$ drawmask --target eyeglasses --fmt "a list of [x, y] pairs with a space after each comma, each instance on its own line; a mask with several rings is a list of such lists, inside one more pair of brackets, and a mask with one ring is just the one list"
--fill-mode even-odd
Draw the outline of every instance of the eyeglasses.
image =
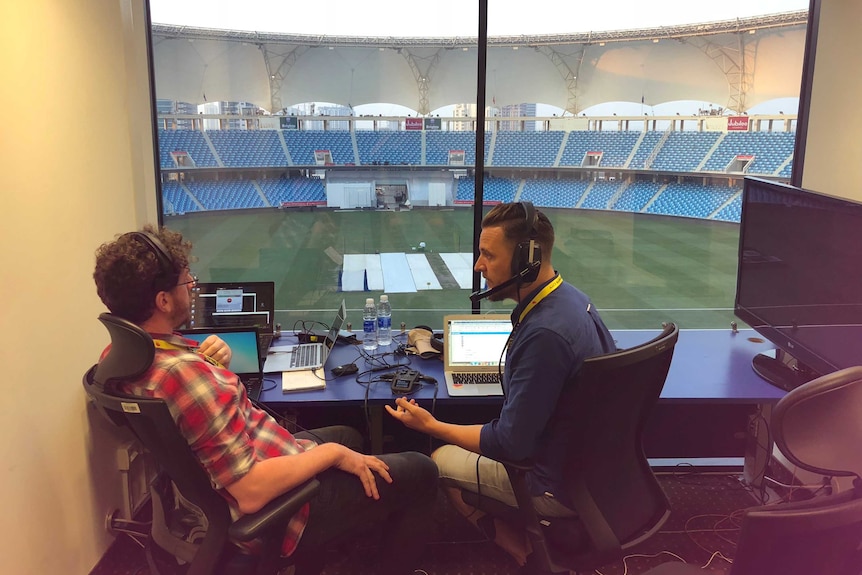
[[177, 285], [177, 287], [182, 286], [186, 286], [190, 284], [195, 285], [198, 281], [198, 277], [189, 270], [188, 269], [187, 274], [191, 279], [186, 281], [180, 282]]

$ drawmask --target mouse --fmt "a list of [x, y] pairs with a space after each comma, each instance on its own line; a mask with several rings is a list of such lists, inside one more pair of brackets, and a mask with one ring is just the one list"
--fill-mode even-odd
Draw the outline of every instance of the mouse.
[[358, 366], [354, 363], [337, 366], [331, 369], [332, 374], [336, 376], [340, 376], [354, 374], [358, 372]]

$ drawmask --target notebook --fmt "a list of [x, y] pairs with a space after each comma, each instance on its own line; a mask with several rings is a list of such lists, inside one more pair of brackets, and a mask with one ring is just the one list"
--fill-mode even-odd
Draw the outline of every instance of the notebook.
[[282, 372], [282, 390], [286, 392], [325, 388], [325, 377], [323, 369], [330, 352], [336, 341], [346, 316], [345, 302], [342, 300], [330, 328], [322, 342], [272, 347], [263, 368], [265, 373]]
[[226, 327], [222, 328], [204, 328], [188, 330], [179, 330], [184, 337], [201, 343], [210, 335], [217, 335], [231, 348], [232, 354], [229, 369], [237, 374], [246, 388], [249, 398], [256, 402], [259, 398], [262, 389], [263, 379], [259, 349], [258, 329], [254, 327]]
[[273, 340], [274, 324], [274, 282], [199, 282], [192, 290], [190, 321], [187, 327], [194, 329], [213, 327], [248, 327], [255, 326], [259, 328], [259, 348], [263, 359]]
[[449, 396], [490, 396], [503, 394], [499, 373], [502, 368], [503, 352], [512, 329], [511, 321], [509, 315], [446, 315], [444, 319], [444, 374]]

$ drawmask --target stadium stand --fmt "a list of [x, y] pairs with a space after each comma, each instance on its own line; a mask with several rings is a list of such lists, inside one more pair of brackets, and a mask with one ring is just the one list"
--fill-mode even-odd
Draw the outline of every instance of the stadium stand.
[[[485, 140], [485, 158], [491, 168], [558, 168], [563, 171], [549, 178], [534, 174], [526, 178], [485, 176], [484, 201], [490, 203], [527, 199], [542, 207], [597, 209], [740, 221], [739, 189], [707, 184], [702, 178], [734, 168], [737, 178], [744, 166], [745, 174], [788, 177], [791, 171], [795, 132], [707, 132], [669, 131], [614, 131], [536, 131], [491, 133]], [[180, 169], [191, 172], [201, 168], [223, 167], [227, 172], [217, 181], [165, 181], [162, 187], [164, 213], [174, 215], [198, 211], [300, 206], [326, 206], [325, 180], [296, 175], [277, 177], [263, 175], [251, 180], [231, 176], [230, 170], [253, 168], [291, 168], [316, 166], [314, 150], [329, 150], [335, 165], [375, 165], [446, 166], [451, 150], [463, 150], [467, 167], [475, 160], [475, 132], [458, 131], [236, 130], [159, 130], [160, 161], [163, 169], [179, 169], [171, 152], [185, 152], [193, 163]], [[473, 204], [474, 179], [458, 178], [454, 198], [456, 204]], [[686, 182], [658, 183], [649, 173], [686, 173]], [[641, 172], [633, 178], [614, 178], [613, 168]], [[566, 169], [586, 166], [598, 171], [563, 175]], [[612, 176], [604, 180], [605, 171], [612, 171]], [[423, 139], [426, 159], [422, 163]]]
[[354, 156], [353, 140], [349, 131], [300, 131], [284, 130], [283, 134], [290, 154], [295, 165], [315, 165], [315, 159], [314, 154], [315, 150], [330, 150], [334, 164], [353, 164], [357, 160]]
[[421, 164], [421, 131], [366, 131], [356, 131], [355, 136], [362, 165], [379, 164], [396, 164], [417, 165]]
[[225, 167], [279, 167], [287, 165], [288, 163], [276, 131], [272, 130], [257, 130], [253, 131], [235, 130], [213, 130], [208, 132], [211, 141]]
[[552, 131], [548, 132], [497, 132], [492, 165], [497, 166], [544, 167], [552, 165], [563, 140], [565, 133], [560, 131]]

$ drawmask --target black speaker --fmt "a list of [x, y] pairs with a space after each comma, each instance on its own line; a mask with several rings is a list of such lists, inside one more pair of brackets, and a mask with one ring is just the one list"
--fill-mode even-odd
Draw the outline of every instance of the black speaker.
[[538, 276], [541, 262], [541, 245], [536, 241], [538, 234], [537, 226], [538, 220], [536, 210], [531, 202], [523, 201], [519, 203], [523, 207], [525, 214], [524, 231], [521, 235], [521, 239], [515, 248], [512, 260], [512, 276], [522, 275], [522, 283], [528, 283], [535, 281]]
[[159, 267], [159, 272], [154, 282], [156, 287], [163, 291], [171, 290], [179, 280], [179, 273], [176, 271], [173, 260], [164, 244], [153, 234], [146, 232], [130, 232], [129, 235], [137, 241], [145, 245], [150, 252], [156, 257]]

